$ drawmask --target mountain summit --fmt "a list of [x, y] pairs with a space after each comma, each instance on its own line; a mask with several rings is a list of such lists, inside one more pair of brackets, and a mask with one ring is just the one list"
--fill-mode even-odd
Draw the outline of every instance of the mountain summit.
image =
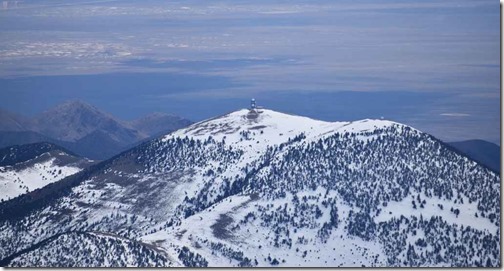
[[222, 116], [203, 121], [181, 129], [171, 134], [165, 136], [165, 140], [172, 138], [189, 136], [195, 139], [205, 140], [210, 135], [214, 140], [224, 142], [228, 145], [257, 154], [262, 153], [272, 146], [283, 144], [287, 144], [297, 137], [303, 137], [304, 141], [308, 142], [337, 133], [344, 133], [348, 132], [359, 133], [382, 129], [395, 125], [401, 127], [406, 127], [405, 125], [385, 120], [376, 120], [368, 119], [352, 122], [327, 122], [300, 116], [286, 114], [268, 109], [262, 109], [258, 115], [256, 111], [248, 109], [242, 109]]
[[107, 134], [113, 139], [119, 142], [124, 142], [131, 143], [141, 139], [141, 135], [136, 131], [132, 129], [125, 124], [120, 122], [110, 115], [101, 111], [95, 107], [80, 101], [70, 101], [57, 106], [44, 112], [34, 120], [34, 124], [38, 132], [59, 140], [68, 141], [76, 141], [98, 130]]
[[176, 116], [158, 113], [147, 116], [131, 122], [120, 120], [108, 113], [102, 111], [94, 106], [78, 100], [66, 102], [49, 109], [32, 119], [26, 119], [13, 113], [0, 110], [0, 147], [6, 147], [12, 145], [26, 144], [40, 142], [50, 142], [64, 147], [78, 154], [89, 158], [103, 160], [129, 148], [147, 139], [185, 127], [193, 122]]
[[[266, 140], [263, 145], [271, 145], [285, 142], [289, 139], [302, 133], [306, 136], [312, 137], [323, 136], [329, 133], [342, 132], [360, 132], [371, 131], [375, 129], [388, 127], [394, 125], [406, 126], [401, 124], [384, 120], [376, 120], [368, 119], [352, 122], [327, 122], [313, 119], [306, 117], [287, 114], [267, 109], [262, 109], [259, 114], [249, 109], [242, 109], [222, 116], [196, 123], [186, 128], [181, 129], [168, 136], [191, 136], [197, 138], [203, 138], [209, 135], [219, 140], [243, 133], [256, 131], [262, 135]], [[235, 137], [230, 141], [237, 141]]]
[[[264, 109], [244, 109], [200, 122], [140, 145], [83, 172], [59, 181], [52, 188], [44, 188], [0, 205], [0, 262], [6, 266], [176, 266], [269, 266], [298, 267], [319, 266], [338, 267], [364, 266], [371, 267], [398, 266], [500, 266], [500, 177], [491, 170], [462, 155], [434, 137], [406, 125], [384, 120], [366, 120], [351, 122], [325, 122]], [[124, 251], [126, 256], [118, 257], [116, 251]]]

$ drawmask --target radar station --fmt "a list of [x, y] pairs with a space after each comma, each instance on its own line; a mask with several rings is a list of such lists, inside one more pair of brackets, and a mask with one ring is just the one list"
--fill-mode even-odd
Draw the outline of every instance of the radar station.
[[258, 106], [255, 99], [253, 98], [252, 97], [250, 106], [249, 111], [248, 115], [247, 113], [247, 118], [251, 119], [255, 119], [260, 115], [258, 114], [264, 113], [262, 112], [264, 111], [260, 110], [264, 108], [262, 106]]

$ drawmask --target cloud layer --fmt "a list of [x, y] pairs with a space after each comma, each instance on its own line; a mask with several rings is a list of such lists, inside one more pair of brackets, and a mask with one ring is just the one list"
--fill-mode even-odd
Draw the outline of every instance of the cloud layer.
[[[0, 9], [0, 36], [0, 87], [6, 99], [27, 103], [22, 97], [34, 97], [40, 88], [29, 89], [21, 87], [16, 79], [47, 77], [43, 81], [50, 85], [60, 81], [63, 75], [86, 79], [88, 75], [117, 74], [166, 74], [167, 78], [190, 77], [208, 80], [210, 86], [186, 87], [165, 81], [163, 86], [146, 83], [136, 89], [124, 88], [127, 95], [142, 97], [134, 101], [146, 106], [171, 100], [198, 103], [202, 101], [218, 104], [224, 101], [244, 100], [257, 95], [269, 100], [287, 94], [290, 99], [300, 99], [304, 95], [312, 95], [336, 97], [340, 92], [391, 93], [411, 92], [433, 97], [442, 92], [444, 101], [427, 99], [428, 111], [410, 112], [406, 121], [417, 124], [430, 119], [434, 126], [452, 119], [476, 120], [486, 127], [500, 127], [498, 111], [500, 64], [499, 4], [492, 0], [430, 0], [411, 2], [392, 0], [325, 0], [305, 1], [228, 0], [216, 2], [199, 0], [177, 1], [147, 0], [143, 1], [123, 0], [27, 0], [18, 3], [17, 8]], [[97, 99], [120, 82], [105, 86], [97, 85], [77, 93], [65, 88], [67, 96]], [[364, 104], [347, 109], [358, 116]], [[496, 141], [496, 131], [481, 136]], [[206, 114], [194, 114], [199, 118], [213, 115], [208, 110]], [[423, 104], [415, 104], [413, 108], [425, 108]], [[2, 107], [13, 106], [4, 101]], [[406, 111], [396, 111], [398, 117]], [[215, 80], [220, 82], [218, 86], [212, 85]], [[409, 103], [402, 99], [395, 103]], [[49, 99], [47, 106], [56, 102]], [[460, 127], [468, 134], [469, 128]]]

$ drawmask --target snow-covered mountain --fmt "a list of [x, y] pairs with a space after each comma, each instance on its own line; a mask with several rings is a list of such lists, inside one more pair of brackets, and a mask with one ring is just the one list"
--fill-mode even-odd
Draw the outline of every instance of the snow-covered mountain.
[[[103, 251], [109, 248], [109, 242], [82, 241], [83, 245], [76, 247], [83, 234], [105, 233], [122, 239], [114, 241], [114, 246], [127, 246], [125, 242], [146, 245], [162, 255], [143, 260], [148, 265], [193, 266], [450, 266], [500, 266], [500, 177], [490, 170], [463, 156], [435, 138], [411, 127], [391, 121], [369, 119], [352, 122], [325, 122], [268, 110], [254, 111], [244, 109], [192, 125], [141, 145], [59, 182], [56, 193], [43, 189], [0, 205], [0, 256], [4, 265], [33, 266], [39, 257], [48, 257], [55, 251], [69, 259], [68, 263], [43, 260], [44, 266], [111, 266], [111, 262], [101, 258], [89, 264], [81, 255], [95, 256], [85, 251]], [[39, 245], [51, 239], [51, 246]], [[123, 260], [120, 266], [136, 262]]]
[[62, 179], [68, 176], [77, 173], [94, 162], [84, 158], [79, 157], [60, 147], [49, 143], [35, 143], [26, 145], [8, 147], [0, 150], [0, 200], [5, 201], [35, 190]]

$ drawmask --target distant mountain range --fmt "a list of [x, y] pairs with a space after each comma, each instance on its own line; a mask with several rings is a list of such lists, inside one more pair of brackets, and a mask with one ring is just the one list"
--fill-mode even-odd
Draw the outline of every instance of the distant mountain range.
[[[5, 110], [0, 110], [0, 148], [15, 145], [20, 145], [41, 142], [49, 142], [65, 148], [82, 156], [97, 160], [104, 160], [133, 147], [144, 141], [169, 133], [188, 126], [194, 122], [178, 116], [161, 113], [153, 113], [132, 121], [121, 121], [110, 114], [102, 111], [95, 107], [81, 101], [70, 101], [50, 109], [31, 119], [19, 115]], [[500, 172], [500, 147], [493, 143], [477, 139], [458, 142], [448, 142], [452, 147], [476, 161], [496, 172]]]
[[41, 142], [48, 142], [56, 144], [78, 154], [92, 159], [103, 160], [111, 157], [137, 144], [142, 141], [158, 135], [170, 132], [191, 125], [191, 121], [180, 117], [163, 113], [154, 113], [132, 121], [126, 121], [120, 120], [108, 113], [104, 112], [93, 106], [80, 101], [70, 101], [50, 109], [31, 119], [0, 109], [0, 148], [9, 146]]

